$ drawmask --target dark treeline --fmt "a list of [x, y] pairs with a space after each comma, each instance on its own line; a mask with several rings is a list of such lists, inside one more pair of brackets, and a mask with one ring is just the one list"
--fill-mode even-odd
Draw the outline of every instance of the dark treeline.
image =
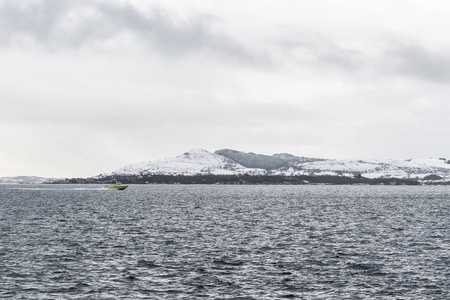
[[124, 184], [252, 184], [281, 185], [296, 185], [319, 184], [347, 185], [352, 184], [381, 185], [419, 185], [420, 183], [416, 180], [392, 178], [388, 178], [370, 179], [358, 176], [354, 178], [338, 176], [309, 176], [305, 175], [297, 176], [243, 175], [195, 175], [191, 176], [179, 175], [127, 175], [125, 176], [116, 175], [112, 176], [107, 176], [99, 178], [75, 178], [56, 181], [49, 183], [66, 183], [87, 184], [91, 183], [96, 184], [111, 184], [116, 180]]

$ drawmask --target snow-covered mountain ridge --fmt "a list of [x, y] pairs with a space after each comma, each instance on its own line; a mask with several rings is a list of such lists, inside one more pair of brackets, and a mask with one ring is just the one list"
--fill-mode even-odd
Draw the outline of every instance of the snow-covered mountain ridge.
[[129, 165], [107, 174], [100, 175], [100, 177], [111, 175], [204, 175], [208, 174], [217, 175], [283, 175], [287, 176], [308, 175], [318, 176], [323, 175], [329, 175], [353, 177], [360, 175], [369, 178], [398, 178], [427, 179], [431, 175], [435, 178], [440, 177], [444, 180], [450, 180], [450, 162], [443, 158], [410, 159], [398, 160], [342, 160], [311, 158], [295, 156], [290, 154], [275, 154], [271, 156], [252, 153], [247, 153], [226, 149], [219, 150], [213, 153], [200, 149], [195, 149], [187, 152], [176, 157], [157, 160], [153, 162], [145, 162]]

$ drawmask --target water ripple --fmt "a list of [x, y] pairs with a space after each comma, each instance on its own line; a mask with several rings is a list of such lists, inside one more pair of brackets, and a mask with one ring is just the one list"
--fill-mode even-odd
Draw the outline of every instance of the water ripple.
[[118, 193], [107, 191], [97, 186], [21, 186], [8, 185], [0, 187], [0, 299], [7, 299], [336, 299], [450, 299], [450, 259], [448, 255], [450, 244], [450, 197], [446, 187], [293, 186], [131, 186], [125, 191]]

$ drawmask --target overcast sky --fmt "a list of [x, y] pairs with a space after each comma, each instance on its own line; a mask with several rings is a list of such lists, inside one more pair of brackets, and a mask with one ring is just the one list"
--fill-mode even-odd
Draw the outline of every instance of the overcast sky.
[[200, 148], [212, 151], [224, 148], [267, 154], [286, 152], [294, 155], [327, 158], [377, 158], [450, 157], [450, 37], [450, 2], [437, 0], [311, 1], [284, 0], [270, 1], [259, 0], [219, 1], [202, 0], [138, 1], [75, 1], [53, 0], [31, 1], [0, 0], [0, 176], [31, 175], [53, 177], [85, 177], [112, 171], [128, 164], [175, 156], [191, 149]]

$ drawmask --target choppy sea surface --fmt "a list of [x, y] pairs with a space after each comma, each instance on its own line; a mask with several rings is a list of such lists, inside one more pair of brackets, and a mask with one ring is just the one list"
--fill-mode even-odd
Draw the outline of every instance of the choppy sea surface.
[[279, 186], [132, 185], [124, 191], [108, 190], [96, 185], [0, 185], [0, 299], [381, 299], [450, 299], [450, 188], [427, 186]]

